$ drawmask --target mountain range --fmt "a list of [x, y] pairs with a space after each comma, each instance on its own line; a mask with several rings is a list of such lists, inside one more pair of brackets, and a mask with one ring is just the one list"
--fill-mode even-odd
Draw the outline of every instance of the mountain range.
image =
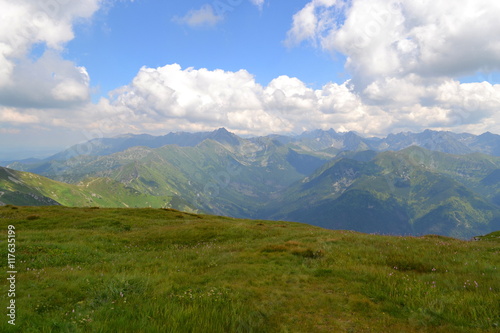
[[[412, 146], [418, 146], [429, 150], [461, 155], [478, 152], [495, 156], [500, 156], [500, 135], [487, 132], [481, 135], [476, 135], [465, 133], [458, 134], [451, 132], [426, 130], [420, 133], [404, 132], [396, 134], [390, 134], [384, 138], [365, 138], [354, 132], [337, 132], [332, 129], [326, 131], [319, 129], [292, 136], [276, 135], [249, 138], [248, 140], [255, 142], [266, 138], [285, 144], [294, 143], [304, 148], [316, 151], [328, 148], [351, 151], [364, 150], [387, 151], [397, 151]], [[161, 136], [127, 134], [109, 138], [97, 138], [84, 143], [75, 145], [61, 152], [44, 159], [31, 158], [20, 161], [0, 161], [0, 166], [5, 166], [13, 164], [38, 164], [49, 161], [66, 160], [79, 155], [102, 156], [123, 151], [132, 147], [141, 146], [152, 148], [159, 148], [166, 145], [175, 144], [182, 147], [193, 147], [208, 139], [235, 144], [242, 139], [222, 128], [212, 132], [203, 132], [193, 133], [183, 132], [171, 133]]]
[[4, 204], [31, 205], [63, 204], [69, 206], [134, 207], [161, 207], [237, 217], [297, 221], [334, 229], [347, 229], [370, 233], [406, 235], [438, 234], [460, 238], [468, 238], [500, 229], [500, 136], [490, 133], [478, 135], [431, 131], [392, 134], [384, 138], [365, 138], [353, 132], [338, 133], [333, 130], [316, 130], [293, 136], [272, 135], [260, 137], [242, 138], [222, 128], [213, 132], [193, 133], [171, 133], [164, 136], [126, 135], [104, 139], [97, 139], [77, 145], [44, 160], [5, 162], [0, 170], [0, 202]]

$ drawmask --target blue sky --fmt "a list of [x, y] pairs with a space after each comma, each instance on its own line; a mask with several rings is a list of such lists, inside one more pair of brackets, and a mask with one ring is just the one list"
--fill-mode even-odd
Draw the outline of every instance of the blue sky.
[[98, 12], [92, 22], [76, 26], [76, 38], [68, 44], [68, 59], [86, 67], [91, 77], [91, 85], [100, 87], [94, 99], [120, 86], [128, 84], [137, 73], [138, 69], [144, 66], [156, 68], [169, 64], [178, 63], [183, 67], [206, 68], [210, 70], [221, 69], [228, 71], [248, 70], [260, 84], [265, 85], [278, 76], [285, 75], [296, 77], [313, 87], [318, 88], [331, 81], [343, 83], [346, 78], [344, 67], [345, 58], [341, 53], [334, 56], [307, 45], [291, 48], [286, 47], [283, 42], [292, 23], [292, 16], [308, 2], [303, 0], [279, 1], [269, 2], [261, 9], [247, 1], [239, 1], [239, 5], [220, 8], [224, 18], [223, 22], [214, 26], [191, 27], [175, 22], [175, 17], [181, 17], [194, 8], [199, 8], [208, 3], [204, 0], [184, 2], [172, 1], [139, 0], [134, 2], [118, 2], [110, 10]]
[[48, 154], [91, 139], [129, 133], [165, 134], [172, 131], [208, 131], [223, 127], [240, 135], [295, 134], [319, 128], [358, 132], [366, 136], [382, 136], [403, 131], [446, 130], [479, 134], [488, 131], [500, 134], [500, 2], [493, 0], [463, 0], [459, 2], [432, 0], [194, 0], [185, 2], [152, 0], [90, 0], [70, 1], [0, 0], [0, 160]]

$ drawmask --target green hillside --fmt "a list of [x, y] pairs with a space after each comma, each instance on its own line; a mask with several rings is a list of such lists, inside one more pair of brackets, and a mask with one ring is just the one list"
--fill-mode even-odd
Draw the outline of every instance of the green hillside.
[[[51, 179], [73, 184], [89, 182], [89, 178], [103, 178], [110, 179], [151, 198], [149, 205], [156, 207], [165, 207], [163, 197], [176, 197], [184, 202], [189, 203], [188, 207], [211, 213], [239, 217], [255, 217], [259, 209], [272, 200], [273, 194], [284, 189], [305, 176], [335, 156], [332, 152], [320, 152], [306, 151], [292, 144], [285, 145], [268, 138], [262, 138], [254, 142], [247, 140], [236, 140], [234, 136], [224, 137], [216, 137], [219, 141], [208, 139], [193, 147], [181, 147], [177, 145], [168, 145], [160, 148], [134, 147], [121, 152], [105, 156], [78, 156], [65, 161], [50, 161], [31, 169]], [[142, 201], [128, 206], [133, 207], [144, 206]]]
[[163, 207], [167, 206], [189, 211], [193, 211], [190, 205], [183, 200], [173, 195], [151, 196], [146, 193], [141, 192], [123, 183], [107, 178], [89, 178], [75, 185], [58, 182], [32, 173], [22, 172], [0, 167], [0, 205], [8, 204], [37, 206], [50, 205], [60, 205], [82, 207], [100, 206], [105, 207]]
[[331, 229], [345, 229], [371, 233], [406, 235], [421, 235], [431, 233], [466, 239], [478, 234], [486, 233], [500, 229], [500, 207], [497, 203], [499, 185], [495, 177], [500, 167], [500, 158], [477, 154], [461, 156], [435, 152], [416, 147], [411, 147], [398, 152], [371, 153], [367, 152], [343, 153], [319, 169], [312, 175], [288, 188], [276, 202], [270, 203], [269, 208], [265, 213], [267, 217], [309, 223]]
[[[79, 156], [63, 161], [50, 161], [36, 168], [54, 180], [72, 184], [59, 183], [47, 180], [35, 182], [36, 175], [22, 176], [18, 172], [19, 184], [26, 184], [30, 188], [21, 188], [7, 176], [0, 175], [0, 190], [4, 193], [0, 198], [0, 202], [23, 205], [60, 203], [69, 206], [132, 207], [174, 208], [179, 210], [237, 217], [297, 221], [327, 228], [396, 235], [421, 235], [430, 233], [464, 239], [500, 229], [500, 158], [483, 154], [455, 155], [431, 151], [417, 147], [410, 147], [397, 152], [349, 151], [338, 152], [337, 148], [324, 146], [331, 143], [331, 139], [311, 137], [309, 145], [286, 142], [274, 137], [265, 137], [247, 140], [221, 130], [194, 146], [167, 145], [159, 148], [135, 147], [106, 156]], [[348, 135], [354, 148], [359, 143], [352, 135]], [[312, 142], [316, 142], [322, 150], [314, 151]]]
[[[333, 231], [296, 223], [244, 220], [184, 213], [167, 209], [104, 209], [53, 207], [26, 207], [0, 206], [1, 235], [6, 239], [9, 224], [15, 228], [16, 326], [9, 325], [4, 317], [0, 324], [2, 332], [308, 332], [497, 332], [500, 324], [499, 241], [494, 234], [477, 243], [435, 236], [417, 238], [377, 236], [344, 231]], [[9, 301], [7, 292], [0, 295], [4, 308]], [[7, 259], [7, 245], [0, 252]], [[4, 272], [8, 270], [4, 259], [2, 266]]]

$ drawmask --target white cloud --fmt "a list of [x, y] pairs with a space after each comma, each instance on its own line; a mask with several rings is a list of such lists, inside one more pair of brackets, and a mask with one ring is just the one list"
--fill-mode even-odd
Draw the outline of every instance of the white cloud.
[[7, 0], [0, 0], [0, 40], [3, 44], [8, 46], [2, 50], [2, 56], [15, 58], [25, 55], [33, 44], [38, 43], [46, 43], [49, 48], [56, 49], [61, 49], [63, 44], [73, 39], [74, 35], [72, 30], [72, 26], [75, 20], [90, 18], [99, 8], [100, 0], [93, 0], [71, 1], [66, 0], [52, 1], [38, 1], [20, 0], [15, 2]]
[[226, 72], [221, 70], [209, 71], [205, 69], [196, 70], [192, 68], [182, 70], [178, 64], [157, 68], [142, 68], [131, 84], [113, 92], [113, 105], [127, 108], [133, 112], [141, 112], [145, 116], [155, 119], [184, 119], [191, 122], [202, 122], [215, 126], [219, 123], [227, 123], [228, 112], [243, 112], [249, 110], [257, 110], [262, 107], [257, 97], [262, 89], [254, 80], [253, 76], [243, 70], [236, 72]]
[[[0, 103], [4, 105], [17, 106], [36, 106], [40, 107], [55, 106], [66, 106], [87, 101], [89, 96], [88, 87], [88, 76], [84, 68], [77, 67], [74, 63], [64, 60], [59, 54], [63, 49], [64, 44], [73, 39], [74, 35], [72, 28], [75, 20], [88, 19], [99, 9], [100, 0], [93, 0], [71, 1], [66, 0], [52, 1], [36, 1], [22, 0], [16, 1], [0, 0]], [[30, 60], [29, 55], [34, 44], [45, 44], [49, 51], [36, 61]]]
[[11, 108], [0, 108], [0, 121], [5, 122], [20, 124], [32, 123], [36, 123], [39, 121], [38, 117], [34, 116], [35, 115], [24, 114], [16, 111], [15, 109]]
[[62, 59], [58, 53], [53, 51], [46, 51], [42, 57], [35, 61], [25, 58], [18, 60], [16, 65], [13, 69], [9, 81], [0, 90], [0, 103], [6, 106], [47, 108], [54, 107], [65, 108], [88, 102], [90, 100], [89, 85], [90, 80], [85, 68], [76, 66], [73, 62]]
[[342, 2], [334, 0], [314, 0], [309, 3], [301, 10], [293, 16], [293, 23], [292, 27], [288, 32], [285, 44], [289, 47], [295, 46], [305, 41], [309, 41], [315, 46], [317, 46], [317, 42], [325, 32], [334, 27], [335, 23], [333, 20], [337, 12], [342, 8], [343, 4]]
[[[265, 86], [258, 84], [252, 74], [244, 70], [234, 72], [191, 68], [184, 69], [175, 64], [157, 68], [143, 67], [129, 84], [116, 90], [95, 104], [89, 101], [89, 77], [85, 69], [62, 58], [60, 50], [73, 38], [72, 25], [75, 19], [88, 17], [96, 10], [98, 1], [87, 0], [64, 5], [52, 19], [40, 25], [40, 30], [30, 29], [27, 21], [19, 22], [9, 17], [12, 35], [7, 34], [7, 23], [0, 19], [0, 102], [0, 118], [3, 134], [14, 133], [29, 126], [48, 132], [67, 130], [82, 133], [86, 139], [130, 132], [159, 134], [171, 131], [207, 131], [223, 126], [240, 134], [296, 133], [317, 128], [355, 131], [369, 135], [378, 135], [407, 130], [420, 131], [426, 128], [466, 131], [478, 134], [487, 130], [500, 134], [500, 86], [485, 82], [461, 83], [456, 79], [459, 75], [481, 71], [487, 74], [500, 66], [500, 24], [494, 15], [499, 12], [497, 2], [464, 0], [459, 4], [437, 0], [387, 2], [380, 0], [313, 0], [294, 16], [292, 26], [287, 36], [287, 44], [291, 46], [306, 42], [330, 52], [341, 52], [347, 56], [346, 66], [353, 78], [343, 84], [329, 83], [319, 89], [311, 88], [297, 78], [281, 75]], [[33, 14], [39, 6], [27, 1], [7, 2], [0, 0], [0, 16], [12, 12]], [[190, 25], [218, 24], [208, 19], [215, 11], [205, 6], [205, 11], [195, 11], [183, 18]], [[50, 50], [37, 60], [29, 60], [27, 56], [33, 43], [45, 43]], [[257, 7], [262, 1], [252, 1]]]
[[[456, 79], [464, 75], [472, 75], [477, 72], [489, 72], [500, 69], [500, 22], [498, 18], [500, 2], [487, 0], [466, 0], [458, 2], [439, 0], [405, 0], [388, 2], [384, 0], [360, 0], [344, 1], [312, 0], [295, 15], [285, 43], [292, 46], [305, 42], [329, 52], [339, 52], [348, 57], [345, 66], [352, 78], [348, 85], [363, 105], [366, 118], [374, 120], [369, 127], [373, 133], [384, 131], [393, 131], [405, 128], [419, 130], [429, 127], [460, 130], [465, 129], [477, 132], [485, 128], [484, 124], [488, 123], [490, 130], [499, 131], [498, 125], [494, 125], [500, 106], [500, 86], [487, 83], [460, 84]], [[373, 123], [381, 124], [379, 131], [374, 128]]]
[[497, 18], [500, 11], [500, 2], [488, 0], [467, 0], [458, 2], [439, 0], [404, 0], [396, 2], [388, 2], [384, 0], [355, 0], [350, 3], [337, 1], [313, 0], [294, 16], [293, 24], [288, 33], [286, 43], [293, 45], [308, 40], [328, 51], [340, 52], [348, 56], [347, 68], [356, 76], [355, 80], [365, 82], [381, 76], [392, 76], [399, 77], [411, 74], [415, 74], [425, 77], [457, 76], [474, 73], [479, 70], [486, 71], [500, 69], [500, 42], [499, 38], [500, 22]]
[[[373, 128], [373, 124], [378, 122], [372, 117], [367, 117], [368, 108], [349, 88], [347, 83], [342, 85], [331, 83], [318, 90], [311, 89], [298, 79], [285, 76], [280, 76], [264, 87], [256, 83], [254, 77], [246, 71], [230, 72], [220, 70], [210, 71], [206, 69], [181, 68], [178, 64], [157, 68], [142, 68], [131, 84], [114, 91], [110, 100], [103, 100], [100, 104], [101, 114], [113, 112], [112, 118], [126, 119], [122, 126], [127, 126], [132, 123], [136, 125], [134, 131], [140, 132], [145, 130], [162, 132], [180, 130], [210, 130], [222, 126], [241, 134], [296, 133], [317, 128], [343, 127], [369, 134], [375, 131], [378, 135], [384, 128]], [[116, 125], [121, 121], [112, 121]]]
[[265, 0], [251, 0], [249, 1], [260, 9], [262, 9], [265, 2]]
[[174, 17], [174, 21], [181, 24], [185, 24], [191, 27], [202, 27], [207, 26], [212, 27], [220, 23], [223, 19], [223, 15], [218, 15], [214, 12], [214, 8], [209, 4], [204, 4], [200, 9], [196, 10], [191, 10], [183, 17]]
[[[300, 133], [305, 130], [334, 128], [338, 130], [353, 130], [366, 135], [384, 135], [388, 133], [408, 130], [419, 131], [426, 128], [462, 130], [477, 133], [487, 130], [500, 132], [498, 115], [494, 111], [500, 109], [500, 86], [483, 83], [461, 84], [453, 79], [422, 82], [422, 78], [416, 75], [408, 78], [375, 81], [367, 89], [363, 96], [355, 91], [349, 81], [343, 84], [329, 83], [319, 89], [312, 89], [295, 77], [280, 76], [265, 86], [256, 83], [254, 76], [244, 70], [233, 72], [191, 68], [183, 69], [177, 64], [156, 68], [142, 68], [130, 84], [113, 91], [110, 98], [102, 98], [97, 104], [71, 107], [71, 118], [53, 109], [38, 110], [9, 108], [0, 111], [0, 121], [10, 123], [14, 129], [23, 124], [36, 124], [46, 129], [71, 129], [84, 134], [86, 139], [110, 136], [127, 132], [161, 134], [172, 131], [208, 131], [223, 126], [239, 134], [265, 135], [271, 133]], [[418, 90], [413, 93], [400, 93], [414, 90]]]

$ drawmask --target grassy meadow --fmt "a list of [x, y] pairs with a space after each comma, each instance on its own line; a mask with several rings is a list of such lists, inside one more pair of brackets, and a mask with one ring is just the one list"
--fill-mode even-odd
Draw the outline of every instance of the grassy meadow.
[[[0, 298], [3, 310], [0, 332], [341, 332], [500, 332], [500, 234], [492, 234], [480, 241], [469, 242], [437, 236], [413, 237], [394, 237], [327, 230], [299, 223], [246, 220], [184, 213], [169, 209], [124, 209], [0, 206], [2, 272], [2, 292]], [[7, 273], [8, 225], [15, 226], [16, 326], [8, 325], [7, 308], [9, 303]]]

